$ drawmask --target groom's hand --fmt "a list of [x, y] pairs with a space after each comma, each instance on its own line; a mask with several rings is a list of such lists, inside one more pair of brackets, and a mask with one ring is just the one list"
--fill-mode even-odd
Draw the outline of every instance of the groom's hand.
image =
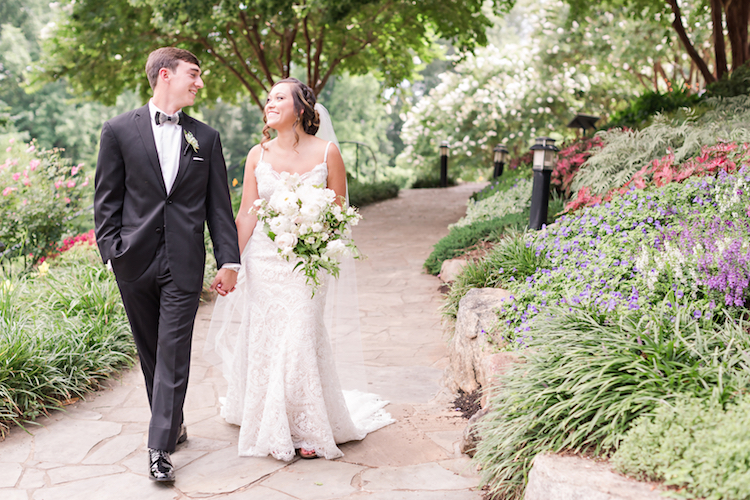
[[217, 273], [211, 285], [210, 290], [214, 291], [223, 296], [227, 295], [230, 292], [234, 291], [237, 279], [237, 272], [227, 268], [221, 268]]

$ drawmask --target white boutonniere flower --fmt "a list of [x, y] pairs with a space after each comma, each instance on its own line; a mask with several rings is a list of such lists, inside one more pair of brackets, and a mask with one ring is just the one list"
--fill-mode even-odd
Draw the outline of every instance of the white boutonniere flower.
[[199, 144], [197, 140], [190, 131], [185, 131], [185, 137], [188, 144], [193, 148], [194, 152], [198, 152], [199, 148]]

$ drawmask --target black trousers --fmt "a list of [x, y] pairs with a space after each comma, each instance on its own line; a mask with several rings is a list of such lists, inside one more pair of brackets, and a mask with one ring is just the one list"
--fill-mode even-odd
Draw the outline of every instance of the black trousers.
[[117, 281], [136, 345], [143, 373], [152, 414], [149, 427], [148, 447], [170, 452], [174, 451], [178, 432], [183, 419], [183, 407], [188, 383], [192, 337], [195, 318], [199, 304], [200, 290], [188, 292], [178, 289], [174, 284], [169, 268], [165, 245], [162, 241], [153, 260], [142, 276], [133, 281]]

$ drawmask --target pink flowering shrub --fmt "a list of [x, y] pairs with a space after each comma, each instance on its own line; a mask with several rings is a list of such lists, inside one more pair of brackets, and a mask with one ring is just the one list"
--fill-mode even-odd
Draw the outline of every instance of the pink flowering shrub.
[[3, 144], [5, 151], [0, 154], [0, 254], [3, 260], [21, 257], [27, 267], [32, 265], [58, 250], [59, 244], [66, 231], [66, 223], [81, 207], [81, 196], [90, 182], [81, 165], [71, 166], [70, 161], [61, 157], [59, 149], [45, 150], [37, 147], [33, 142], [26, 144], [12, 138]]
[[571, 185], [574, 178], [579, 169], [597, 149], [601, 147], [602, 143], [599, 137], [595, 136], [590, 138], [583, 138], [563, 145], [557, 156], [557, 162], [551, 176], [551, 184], [559, 193], [564, 195], [566, 198], [570, 196]]

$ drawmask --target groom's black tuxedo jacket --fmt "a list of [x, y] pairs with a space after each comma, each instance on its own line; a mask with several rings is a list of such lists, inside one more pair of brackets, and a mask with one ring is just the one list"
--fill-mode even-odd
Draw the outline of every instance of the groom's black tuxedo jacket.
[[[171, 191], [167, 194], [154, 140], [149, 109], [147, 105], [104, 122], [96, 171], [95, 192], [95, 219], [97, 242], [104, 262], [111, 261], [118, 281], [132, 281], [140, 277], [152, 261], [163, 237], [172, 278], [179, 289], [196, 292], [202, 286], [205, 258], [204, 221], [208, 222], [218, 268], [227, 263], [240, 263], [240, 257], [227, 180], [227, 174], [218, 132], [207, 125], [183, 114], [183, 130], [178, 173]], [[199, 143], [197, 152], [187, 142], [185, 134], [189, 130]]]

